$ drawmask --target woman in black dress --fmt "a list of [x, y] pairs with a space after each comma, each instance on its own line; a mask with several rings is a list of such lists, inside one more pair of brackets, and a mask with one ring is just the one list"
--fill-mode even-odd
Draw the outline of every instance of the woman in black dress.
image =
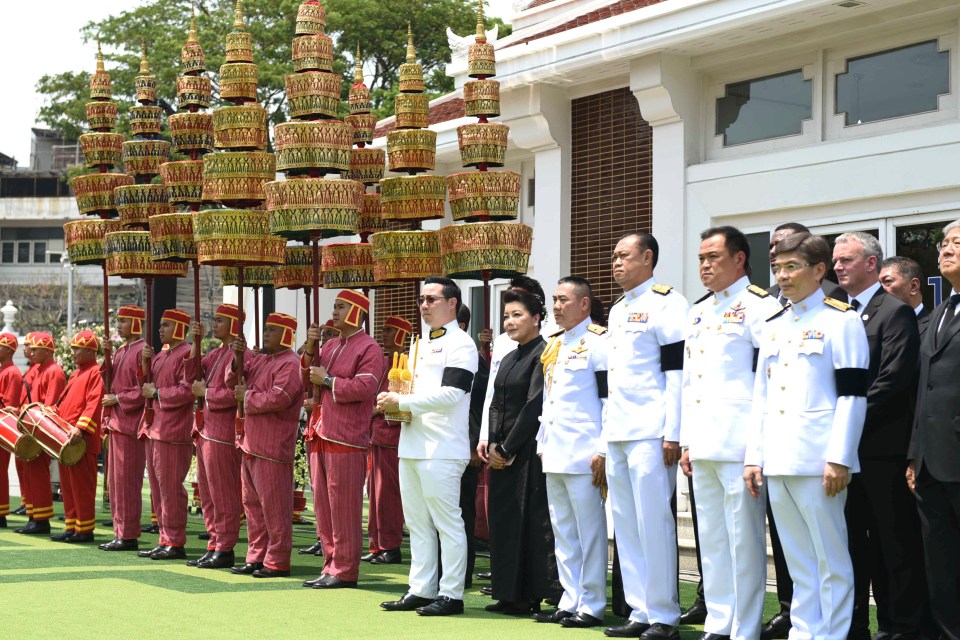
[[540, 426], [544, 379], [540, 358], [546, 343], [539, 333], [540, 323], [545, 311], [542, 300], [528, 293], [511, 290], [505, 294], [504, 329], [519, 347], [503, 359], [494, 382], [494, 396], [491, 404], [487, 452], [490, 469], [489, 490], [489, 506], [490, 548], [493, 598], [499, 601], [486, 607], [488, 611], [519, 615], [538, 612], [540, 600], [558, 597], [560, 590], [547, 500], [545, 479], [537, 449], [536, 437]]

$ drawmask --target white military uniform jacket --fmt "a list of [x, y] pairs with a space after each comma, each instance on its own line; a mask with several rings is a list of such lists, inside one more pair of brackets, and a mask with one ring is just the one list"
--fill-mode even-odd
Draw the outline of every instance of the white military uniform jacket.
[[858, 448], [866, 411], [867, 371], [869, 364], [869, 350], [863, 322], [848, 304], [824, 297], [822, 290], [818, 289], [804, 300], [788, 306], [768, 322], [761, 339], [760, 354], [754, 392], [752, 429], [744, 464], [762, 466], [765, 475], [820, 476], [827, 462], [842, 464], [854, 472], [859, 472]]
[[690, 458], [727, 462], [743, 462], [747, 443], [755, 379], [756, 351], [760, 343], [760, 335], [770, 317], [781, 311], [782, 306], [765, 290], [750, 284], [745, 275], [723, 291], [712, 292], [693, 305], [688, 316], [685, 339], [680, 444], [689, 448]]
[[469, 416], [470, 392], [473, 378], [478, 366], [478, 352], [475, 344], [468, 334], [461, 330], [455, 319], [440, 329], [430, 330], [411, 346], [409, 364], [414, 380], [413, 394], [401, 396], [400, 410], [412, 412], [412, 422], [401, 427], [398, 454], [400, 458], [421, 459], [452, 459], [470, 461]]
[[571, 330], [555, 334], [545, 350], [545, 354], [557, 347], [556, 363], [546, 365], [541, 428], [538, 434], [538, 453], [542, 454], [542, 465], [544, 473], [591, 474], [590, 462], [595, 453], [605, 454], [606, 446], [601, 437], [603, 409], [606, 399], [607, 367], [604, 349], [606, 328], [591, 324], [589, 317]]
[[684, 330], [689, 306], [686, 299], [669, 286], [655, 284], [655, 279], [651, 278], [628, 292], [610, 308], [608, 323], [607, 349], [609, 390], [604, 423], [604, 440], [610, 442], [663, 438], [667, 441], [678, 442], [680, 437], [680, 396]]

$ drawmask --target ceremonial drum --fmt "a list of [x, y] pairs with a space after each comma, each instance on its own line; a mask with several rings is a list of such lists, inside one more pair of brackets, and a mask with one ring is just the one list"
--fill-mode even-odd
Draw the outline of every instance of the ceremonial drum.
[[30, 403], [20, 413], [18, 424], [19, 430], [35, 440], [38, 445], [52, 457], [65, 466], [71, 466], [77, 464], [85, 455], [87, 448], [87, 441], [82, 439], [72, 445], [68, 443], [69, 438], [68, 433], [72, 426], [58, 415], [50, 408], [40, 403]]
[[99, 132], [81, 134], [78, 141], [85, 158], [85, 167], [95, 168], [101, 165], [119, 166], [122, 162], [122, 145], [125, 138], [122, 134]]
[[194, 238], [193, 214], [187, 213], [172, 213], [151, 217], [150, 222], [151, 257], [155, 260], [190, 261], [197, 259], [197, 250]]
[[485, 217], [490, 220], [511, 220], [517, 217], [521, 184], [521, 174], [511, 171], [463, 172], [449, 175], [446, 180], [452, 218], [456, 221], [475, 222]]
[[498, 222], [484, 222], [441, 227], [439, 233], [443, 267], [443, 273], [449, 277], [466, 279], [507, 278], [527, 272], [532, 242], [532, 228], [522, 224]]
[[351, 150], [350, 166], [347, 178], [366, 184], [376, 184], [383, 178], [386, 161], [386, 153], [385, 149], [364, 148]]
[[86, 215], [107, 215], [115, 217], [116, 211], [114, 192], [116, 187], [134, 184], [135, 178], [131, 175], [115, 173], [94, 173], [74, 177], [71, 182], [80, 213]]
[[324, 288], [331, 289], [356, 288], [373, 287], [376, 283], [374, 277], [374, 266], [372, 248], [369, 243], [344, 243], [326, 245], [322, 247], [322, 275]]
[[351, 149], [353, 142], [353, 129], [349, 124], [336, 120], [329, 121], [289, 122], [276, 125], [274, 129], [277, 170], [292, 175], [302, 174], [314, 170], [322, 173], [349, 171], [351, 159]]
[[266, 183], [263, 188], [266, 195], [266, 208], [269, 213], [270, 231], [286, 238], [305, 239], [317, 233], [322, 237], [348, 236], [357, 233], [364, 188], [361, 183], [350, 180], [303, 179], [299, 178]]
[[386, 178], [381, 183], [381, 215], [384, 220], [423, 220], [443, 218], [446, 195], [446, 181], [443, 176], [421, 175]]
[[441, 272], [441, 258], [438, 231], [385, 231], [372, 234], [371, 241], [374, 264], [374, 279], [378, 283], [397, 281], [421, 280]]
[[270, 214], [260, 210], [246, 210], [219, 209], [201, 211], [194, 214], [194, 231], [199, 263], [204, 264], [222, 266], [251, 265], [272, 265], [284, 263], [286, 239], [270, 234]]
[[476, 123], [458, 126], [457, 132], [461, 158], [464, 167], [474, 166], [482, 164], [493, 167], [499, 167], [503, 165], [508, 141], [509, 126], [503, 124], [495, 123]]
[[[279, 267], [265, 266], [250, 266], [244, 268], [244, 287], [274, 287], [274, 271]], [[238, 272], [238, 268], [225, 266], [220, 269], [221, 286], [239, 286]]]
[[161, 214], [172, 213], [174, 209], [169, 203], [167, 191], [164, 185], [143, 184], [135, 184], [119, 187], [115, 191], [115, 203], [120, 216], [121, 223], [126, 227], [147, 227], [150, 217]]
[[307, 246], [303, 247], [295, 247], [287, 246], [285, 250], [285, 264], [273, 269], [273, 286], [278, 289], [282, 288], [293, 289], [307, 288], [313, 286], [313, 275], [312, 248]]
[[187, 276], [187, 263], [167, 261], [156, 261], [152, 259], [152, 245], [149, 231], [121, 231], [105, 234], [105, 247], [106, 253], [105, 268], [107, 275], [128, 278], [162, 277], [166, 276], [181, 277]]
[[196, 204], [202, 202], [204, 160], [187, 160], [163, 163], [160, 167], [160, 175], [164, 186], [167, 192], [168, 199], [171, 204]]
[[102, 264], [106, 257], [105, 242], [105, 235], [110, 232], [119, 231], [123, 228], [120, 220], [87, 219], [68, 222], [64, 224], [65, 243], [71, 264], [77, 265], [92, 264]]
[[23, 461], [29, 461], [38, 457], [42, 451], [39, 444], [30, 436], [18, 430], [18, 414], [12, 408], [5, 408], [0, 411], [0, 446]]

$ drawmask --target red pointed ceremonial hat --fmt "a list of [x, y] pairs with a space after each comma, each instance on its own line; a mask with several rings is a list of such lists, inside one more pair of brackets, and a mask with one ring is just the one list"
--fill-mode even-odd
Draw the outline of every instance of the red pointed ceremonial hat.
[[237, 305], [230, 304], [221, 304], [216, 310], [214, 315], [230, 319], [231, 323], [230, 328], [230, 334], [237, 337], [240, 333], [240, 326], [245, 320], [245, 314], [240, 311]]
[[297, 322], [295, 318], [286, 314], [274, 312], [268, 315], [265, 324], [280, 327], [284, 329], [283, 336], [281, 340], [281, 344], [286, 347], [292, 347], [294, 343], [294, 339], [297, 327]]
[[18, 347], [18, 341], [16, 336], [11, 333], [0, 333], [0, 345], [8, 348], [12, 350], [12, 351], [16, 351]]
[[143, 323], [146, 317], [144, 309], [138, 306], [132, 305], [122, 305], [118, 311], [118, 318], [128, 318], [132, 320], [132, 324], [131, 333], [137, 335], [141, 335], [143, 331]]
[[84, 330], [75, 334], [70, 344], [71, 347], [85, 348], [95, 351], [99, 351], [99, 341], [95, 333], [90, 330]]
[[186, 336], [186, 331], [191, 319], [189, 314], [179, 309], [168, 309], [161, 315], [161, 320], [169, 320], [175, 323], [173, 339], [178, 340], [184, 340]]
[[397, 330], [394, 342], [396, 346], [400, 347], [404, 346], [407, 337], [412, 331], [412, 325], [409, 321], [402, 317], [396, 316], [386, 317], [384, 321], [384, 328], [389, 327]]
[[37, 332], [33, 334], [33, 348], [42, 348], [55, 351], [55, 344], [51, 333], [45, 332]]
[[351, 309], [347, 317], [344, 322], [354, 327], [358, 327], [361, 323], [360, 314], [361, 310], [364, 314], [369, 314], [370, 304], [369, 298], [361, 293], [348, 289], [344, 289], [337, 295], [337, 299], [345, 302], [351, 305]]

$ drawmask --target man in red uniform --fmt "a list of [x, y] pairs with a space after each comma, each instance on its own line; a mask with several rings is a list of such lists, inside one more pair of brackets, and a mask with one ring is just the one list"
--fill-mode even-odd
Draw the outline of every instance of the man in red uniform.
[[113, 355], [110, 341], [104, 342], [104, 358], [112, 358], [111, 388], [104, 396], [102, 402], [104, 409], [103, 429], [110, 432], [110, 445], [108, 449], [109, 470], [108, 479], [111, 513], [115, 536], [113, 540], [99, 546], [100, 550], [111, 551], [137, 550], [141, 529], [143, 475], [146, 458], [145, 442], [137, 437], [143, 413], [144, 401], [137, 375], [145, 343], [142, 337], [145, 312], [140, 306], [126, 305], [119, 308], [117, 331], [124, 343]]
[[[10, 333], [1, 333], [0, 338], [0, 409], [9, 408], [18, 412], [22, 393], [23, 379], [17, 367], [13, 364], [12, 359], [18, 346], [17, 337]], [[10, 511], [9, 476], [8, 474], [10, 455], [5, 449], [0, 449], [0, 528], [7, 528], [7, 522], [6, 518]]]
[[[61, 397], [66, 385], [66, 378], [62, 368], [53, 360], [55, 346], [52, 334], [45, 332], [37, 332], [34, 336], [33, 351], [36, 367], [32, 382], [27, 389], [27, 403], [36, 402], [53, 407]], [[27, 481], [25, 489], [28, 511], [32, 509], [32, 517], [26, 526], [16, 529], [15, 532], [26, 534], [50, 534], [49, 521], [53, 515], [50, 467], [50, 458], [46, 453], [42, 453], [35, 459], [25, 463]]]
[[[28, 364], [27, 370], [22, 374], [21, 396], [15, 409], [17, 413], [27, 402], [27, 386], [33, 384], [33, 380], [36, 370], [36, 366], [33, 356], [33, 348], [35, 332], [30, 332], [24, 337], [23, 348], [24, 356]], [[28, 482], [28, 475], [25, 461], [15, 457], [15, 466], [20, 488], [20, 503], [17, 509], [12, 511], [11, 515], [26, 515], [32, 519], [32, 508], [28, 513], [26, 497], [26, 489]]]
[[[303, 391], [298, 356], [292, 351], [297, 325], [295, 318], [281, 313], [270, 313], [266, 320], [263, 332], [263, 351], [259, 354], [251, 354], [242, 335], [233, 339], [231, 346], [235, 354], [233, 364], [226, 371], [227, 385], [234, 388], [236, 401], [242, 405], [245, 415], [242, 435], [239, 442], [242, 453], [242, 501], [247, 518], [248, 548], [245, 564], [231, 568], [232, 573], [264, 578], [289, 576], [290, 559], [292, 547], [293, 465], [300, 413], [303, 402]], [[238, 380], [241, 371], [237, 361], [243, 353], [242, 381]]]
[[[370, 300], [362, 294], [351, 290], [343, 290], [337, 295], [332, 315], [333, 322], [341, 337], [325, 344], [320, 354], [320, 366], [312, 366], [309, 372], [310, 382], [320, 387], [319, 407], [312, 413], [319, 418], [318, 436], [312, 444], [319, 452], [314, 490], [317, 494], [316, 516], [325, 558], [321, 575], [314, 580], [305, 581], [303, 586], [323, 589], [356, 587], [362, 550], [362, 518], [363, 488], [366, 472], [366, 451], [369, 446], [371, 418], [384, 367], [383, 353], [376, 341], [362, 330], [362, 325], [369, 311]], [[319, 337], [319, 326], [310, 327], [304, 357], [309, 363]]]
[[186, 541], [187, 497], [183, 484], [190, 466], [193, 453], [192, 429], [193, 425], [193, 395], [190, 384], [184, 379], [184, 357], [189, 353], [189, 345], [184, 341], [191, 317], [180, 309], [168, 309], [161, 317], [159, 332], [161, 342], [167, 347], [154, 357], [154, 351], [149, 344], [143, 347], [140, 373], [150, 370], [152, 374], [151, 382], [142, 383], [142, 397], [153, 401], [153, 421], [147, 425], [147, 411], [139, 433], [147, 437], [147, 465], [151, 492], [160, 530], [159, 546], [147, 551], [139, 551], [140, 556], [160, 560], [185, 558], [184, 545]]
[[[398, 564], [401, 560], [400, 546], [402, 539], [403, 516], [399, 482], [399, 470], [398, 447], [401, 423], [386, 420], [382, 411], [375, 408], [371, 428], [370, 465], [367, 489], [369, 503], [368, 510], [368, 535], [370, 543], [370, 553], [363, 558], [374, 564]], [[406, 353], [406, 341], [412, 330], [412, 324], [404, 318], [394, 316], [385, 319], [382, 333], [386, 360], [385, 368], [380, 381], [379, 392], [388, 392], [388, 374], [394, 355]]]
[[241, 519], [241, 452], [236, 446], [235, 420], [237, 404], [233, 390], [226, 385], [225, 374], [234, 359], [229, 342], [239, 335], [244, 318], [236, 305], [222, 303], [215, 312], [213, 322], [213, 334], [222, 344], [205, 355], [202, 360], [202, 380], [197, 380], [196, 354], [204, 334], [203, 326], [195, 322], [192, 327], [193, 348], [184, 361], [184, 375], [196, 398], [204, 398], [203, 423], [196, 438], [197, 464], [197, 478], [205, 527], [210, 536], [205, 555], [186, 564], [203, 568], [227, 568], [233, 566], [235, 559], [233, 550], [238, 538]]
[[[319, 412], [315, 420], [312, 413], [314, 404], [313, 389], [311, 385], [306, 385], [305, 393], [309, 396], [305, 399], [304, 408], [307, 414], [307, 424], [303, 435], [308, 462], [312, 492], [314, 499], [314, 513], [318, 512], [320, 493], [317, 489], [317, 471], [320, 465], [319, 458], [319, 447], [314, 447], [312, 443], [317, 434], [319, 426]], [[333, 320], [327, 320], [321, 329], [319, 344], [314, 347], [319, 350], [328, 342], [339, 338], [340, 334], [333, 324]], [[316, 522], [317, 534], [317, 540], [313, 545], [298, 549], [298, 554], [323, 556], [323, 546], [320, 536], [320, 522], [318, 518]]]
[[86, 441], [86, 452], [79, 462], [71, 466], [59, 465], [60, 479], [65, 516], [65, 529], [63, 533], [51, 536], [51, 540], [75, 543], [93, 542], [96, 514], [97, 460], [100, 451], [101, 435], [100, 423], [102, 410], [103, 386], [100, 367], [96, 361], [100, 343], [93, 331], [85, 330], [77, 333], [71, 341], [71, 351], [76, 368], [67, 382], [65, 390], [55, 408], [59, 416], [72, 426], [68, 432], [70, 444], [74, 444], [82, 440]]

